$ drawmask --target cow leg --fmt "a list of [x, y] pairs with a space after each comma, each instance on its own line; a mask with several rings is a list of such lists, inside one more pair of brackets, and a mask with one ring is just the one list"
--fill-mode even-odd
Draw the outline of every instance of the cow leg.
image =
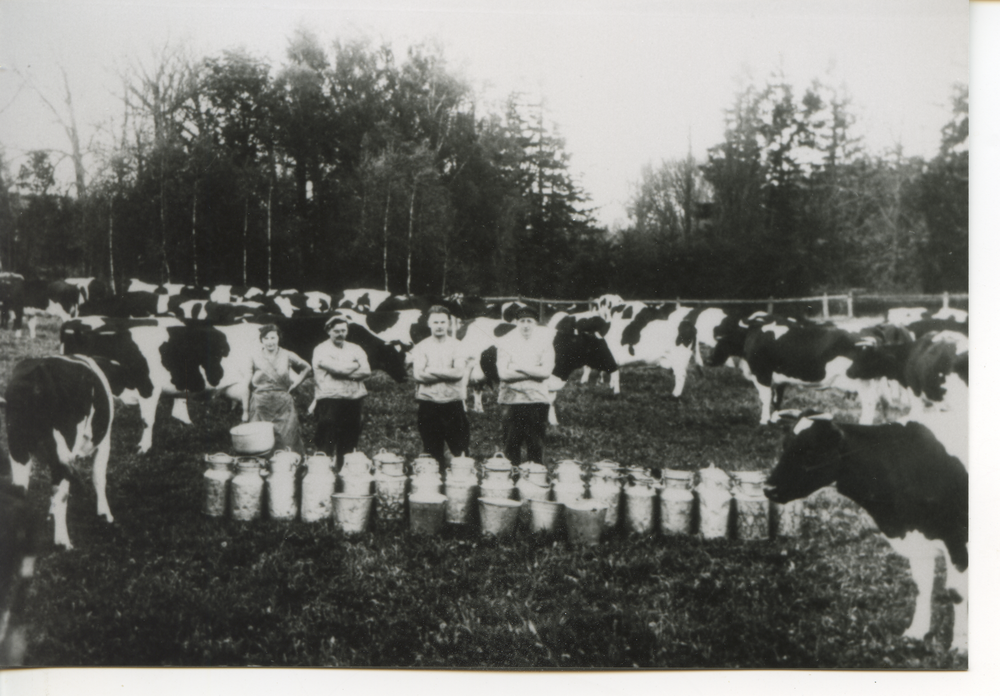
[[31, 475], [33, 458], [29, 455], [25, 462], [19, 462], [11, 454], [10, 459], [12, 474], [12, 483], [25, 489], [28, 490]]
[[609, 384], [612, 390], [614, 395], [620, 395], [620, 377], [621, 371], [620, 369], [610, 373]]
[[103, 516], [108, 523], [113, 523], [114, 519], [111, 513], [106, 494], [106, 481], [107, 467], [109, 460], [111, 439], [109, 430], [104, 439], [97, 448], [94, 460], [92, 478], [97, 498], [97, 516]]
[[661, 367], [672, 370], [675, 378], [675, 385], [672, 392], [673, 398], [680, 398], [683, 392], [687, 376], [687, 368], [691, 360], [691, 355], [689, 351], [685, 350], [680, 350], [678, 346], [665, 361], [661, 362]]
[[866, 425], [870, 425], [874, 424], [880, 398], [879, 390], [875, 381], [871, 380], [866, 380], [858, 387], [858, 398], [861, 408], [861, 413], [859, 417], [859, 424]]
[[176, 398], [173, 400], [172, 417], [186, 424], [191, 425], [192, 423], [188, 410], [187, 404], [187, 400], [183, 398]]
[[949, 562], [947, 586], [956, 591], [960, 599], [958, 603], [954, 605], [954, 614], [953, 635], [951, 648], [964, 653], [968, 653], [968, 572], [960, 571]]
[[29, 336], [32, 340], [36, 338], [37, 315], [33, 315], [29, 317], [27, 322], [28, 326]]
[[223, 391], [224, 395], [235, 403], [239, 403], [242, 409], [242, 421], [247, 421], [249, 417], [249, 406], [250, 392], [248, 383], [242, 380], [228, 387]]
[[584, 366], [582, 369], [582, 373], [580, 381], [581, 384], [587, 384], [589, 381], [591, 373], [591, 368], [588, 366]]
[[147, 398], [139, 398], [139, 404], [140, 412], [144, 427], [140, 442], [138, 446], [138, 452], [141, 454], [148, 452], [152, 445], [153, 429], [155, 421], [156, 410], [162, 389], [154, 388], [152, 395]]
[[761, 405], [761, 411], [760, 424], [764, 425], [768, 424], [770, 418], [772, 402], [772, 389], [770, 385], [764, 385], [754, 379], [754, 384], [758, 392]]
[[484, 413], [483, 400], [483, 391], [482, 387], [473, 387], [473, 411], [477, 413]]
[[693, 355], [695, 365], [699, 368], [699, 372], [703, 369], [704, 365], [703, 358], [701, 351], [700, 345], [697, 341], [694, 346]]
[[317, 399], [314, 397], [307, 410], [307, 415], [312, 415], [315, 411], [316, 407]]
[[58, 484], [53, 486], [53, 493], [49, 513], [54, 518], [54, 544], [68, 550], [73, 548], [69, 538], [66, 522], [70, 482], [68, 478], [63, 478]]
[[902, 539], [889, 539], [890, 544], [895, 552], [909, 559], [912, 577], [917, 587], [916, 604], [913, 619], [902, 637], [922, 640], [931, 629], [931, 610], [935, 563], [939, 550], [938, 546], [918, 532], [910, 532]]

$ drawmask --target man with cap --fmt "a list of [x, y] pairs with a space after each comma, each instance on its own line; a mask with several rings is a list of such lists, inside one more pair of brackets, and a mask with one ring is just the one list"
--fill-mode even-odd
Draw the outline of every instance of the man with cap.
[[504, 405], [503, 422], [503, 453], [515, 466], [521, 463], [521, 445], [525, 443], [528, 461], [543, 463], [543, 443], [550, 402], [547, 382], [554, 368], [555, 356], [551, 340], [541, 332], [537, 331], [538, 313], [533, 307], [520, 307], [515, 314], [516, 329], [498, 343], [497, 369], [501, 384], [497, 402]]
[[418, 383], [416, 397], [418, 404], [417, 423], [424, 451], [436, 458], [443, 473], [446, 463], [444, 451], [446, 443], [453, 456], [468, 453], [470, 438], [469, 420], [465, 408], [467, 379], [473, 365], [471, 357], [463, 351], [461, 342], [447, 334], [452, 313], [444, 306], [434, 305], [427, 310], [427, 321], [431, 335], [414, 346], [412, 352], [414, 380]]
[[313, 354], [316, 406], [315, 413], [317, 421], [315, 440], [316, 449], [330, 455], [336, 454], [337, 470], [342, 467], [344, 454], [355, 449], [359, 440], [362, 426], [362, 399], [368, 394], [363, 381], [372, 375], [366, 354], [360, 346], [347, 340], [349, 325], [343, 317], [333, 316], [324, 325], [331, 339], [316, 346]]

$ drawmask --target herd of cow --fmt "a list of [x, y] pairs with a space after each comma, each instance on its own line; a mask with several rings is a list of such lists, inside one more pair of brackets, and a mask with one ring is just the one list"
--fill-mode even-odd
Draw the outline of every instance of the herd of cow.
[[[959, 310], [894, 309], [880, 323], [848, 328], [760, 312], [748, 315], [712, 308], [647, 305], [607, 294], [583, 306], [543, 308], [545, 332], [553, 342], [557, 363], [550, 384], [550, 420], [556, 422], [553, 399], [573, 371], [582, 367], [584, 383], [592, 370], [609, 373], [613, 393], [620, 394], [620, 368], [636, 365], [656, 366], [674, 372], [673, 397], [681, 397], [690, 363], [712, 367], [732, 360], [760, 394], [760, 423], [795, 420], [780, 461], [768, 481], [768, 496], [783, 503], [832, 484], [867, 509], [898, 552], [909, 558], [921, 599], [907, 636], [922, 637], [929, 628], [933, 559], [943, 543], [954, 567], [953, 580], [965, 581], [967, 525], [968, 314]], [[129, 282], [123, 294], [111, 295], [100, 281], [86, 278], [35, 284], [12, 274], [0, 274], [3, 325], [14, 315], [13, 329], [19, 333], [25, 315], [33, 337], [35, 317], [45, 313], [61, 317], [61, 356], [23, 360], [15, 368], [7, 388], [8, 438], [14, 483], [26, 489], [32, 460], [51, 465], [56, 545], [71, 547], [65, 521], [70, 472], [83, 459], [92, 458], [99, 514], [112, 521], [104, 490], [115, 399], [139, 406], [144, 426], [138, 451], [151, 449], [156, 408], [161, 394], [174, 398], [173, 415], [189, 424], [185, 398], [217, 392], [247, 407], [249, 351], [259, 350], [258, 328], [271, 322], [282, 328], [282, 345], [309, 361], [314, 348], [328, 337], [322, 325], [334, 311], [349, 319], [349, 340], [363, 347], [372, 366], [399, 382], [407, 380], [407, 350], [429, 334], [423, 314], [431, 304], [446, 304], [455, 318], [454, 334], [478, 360], [470, 380], [474, 410], [482, 411], [482, 387], [496, 382], [496, 344], [514, 325], [509, 320], [518, 303], [490, 303], [457, 295], [446, 298], [402, 297], [371, 289], [348, 290], [336, 295], [319, 292], [268, 291], [224, 285], [211, 288]], [[840, 389], [856, 394], [861, 407], [860, 425], [841, 423], [831, 414], [781, 412], [782, 394], [788, 384]], [[909, 411], [903, 422], [874, 425], [881, 406], [895, 403], [900, 409], [884, 409], [884, 417]], [[965, 648], [964, 612], [956, 611], [954, 647]]]

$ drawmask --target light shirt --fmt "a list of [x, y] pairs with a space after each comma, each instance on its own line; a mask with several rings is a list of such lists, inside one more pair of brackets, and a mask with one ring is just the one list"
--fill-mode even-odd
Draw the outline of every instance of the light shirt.
[[[432, 335], [414, 346], [411, 353], [415, 375], [425, 370], [437, 371], [439, 370], [464, 369], [469, 358], [460, 341], [450, 336], [446, 336], [444, 342], [438, 343]], [[463, 376], [461, 380], [452, 382], [440, 381], [432, 383], [417, 383], [416, 400], [443, 403], [458, 401], [464, 402], [466, 398], [467, 376]]]
[[320, 360], [335, 364], [343, 365], [345, 369], [354, 364], [358, 364], [361, 371], [369, 373], [370, 369], [366, 354], [362, 348], [353, 342], [345, 341], [343, 348], [338, 348], [330, 341], [325, 341], [314, 349], [313, 358], [314, 377], [316, 385], [315, 398], [357, 399], [367, 395], [367, 391], [363, 381], [338, 378], [319, 366]]
[[[498, 343], [497, 367], [499, 372], [503, 373], [504, 365], [508, 369], [531, 368], [536, 369], [544, 365], [548, 366], [550, 375], [555, 359], [551, 335], [544, 331], [544, 327], [536, 327], [530, 339], [525, 340], [518, 330], [512, 331]], [[550, 403], [547, 380], [526, 379], [508, 382], [501, 379], [501, 383], [497, 403], [508, 404], [533, 403]]]

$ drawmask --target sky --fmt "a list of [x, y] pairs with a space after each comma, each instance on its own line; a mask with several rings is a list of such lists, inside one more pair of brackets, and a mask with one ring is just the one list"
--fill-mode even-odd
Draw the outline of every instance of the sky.
[[[571, 157], [571, 172], [591, 197], [598, 221], [608, 226], [627, 223], [625, 205], [643, 165], [685, 156], [689, 148], [698, 159], [724, 138], [723, 112], [734, 99], [741, 78], [760, 82], [777, 69], [801, 91], [812, 79], [822, 79], [850, 93], [859, 122], [857, 130], [875, 153], [901, 143], [906, 154], [933, 156], [940, 142], [940, 129], [949, 118], [952, 84], [969, 82], [969, 9], [964, 0], [617, 0], [492, 0], [355, 1], [337, 0], [0, 0], [0, 140], [15, 174], [28, 149], [67, 149], [67, 137], [32, 89], [23, 89], [15, 68], [53, 102], [62, 98], [60, 65], [66, 69], [81, 132], [88, 141], [98, 125], [120, 113], [116, 75], [132, 61], [150, 62], [155, 47], [183, 42], [197, 58], [240, 45], [280, 65], [291, 33], [299, 26], [308, 27], [328, 46], [337, 37], [367, 36], [377, 42], [389, 41], [399, 53], [422, 41], [439, 41], [450, 66], [468, 79], [487, 108], [515, 89], [545, 102], [547, 120], [557, 125]], [[59, 168], [62, 181], [72, 180], [68, 161]]]

